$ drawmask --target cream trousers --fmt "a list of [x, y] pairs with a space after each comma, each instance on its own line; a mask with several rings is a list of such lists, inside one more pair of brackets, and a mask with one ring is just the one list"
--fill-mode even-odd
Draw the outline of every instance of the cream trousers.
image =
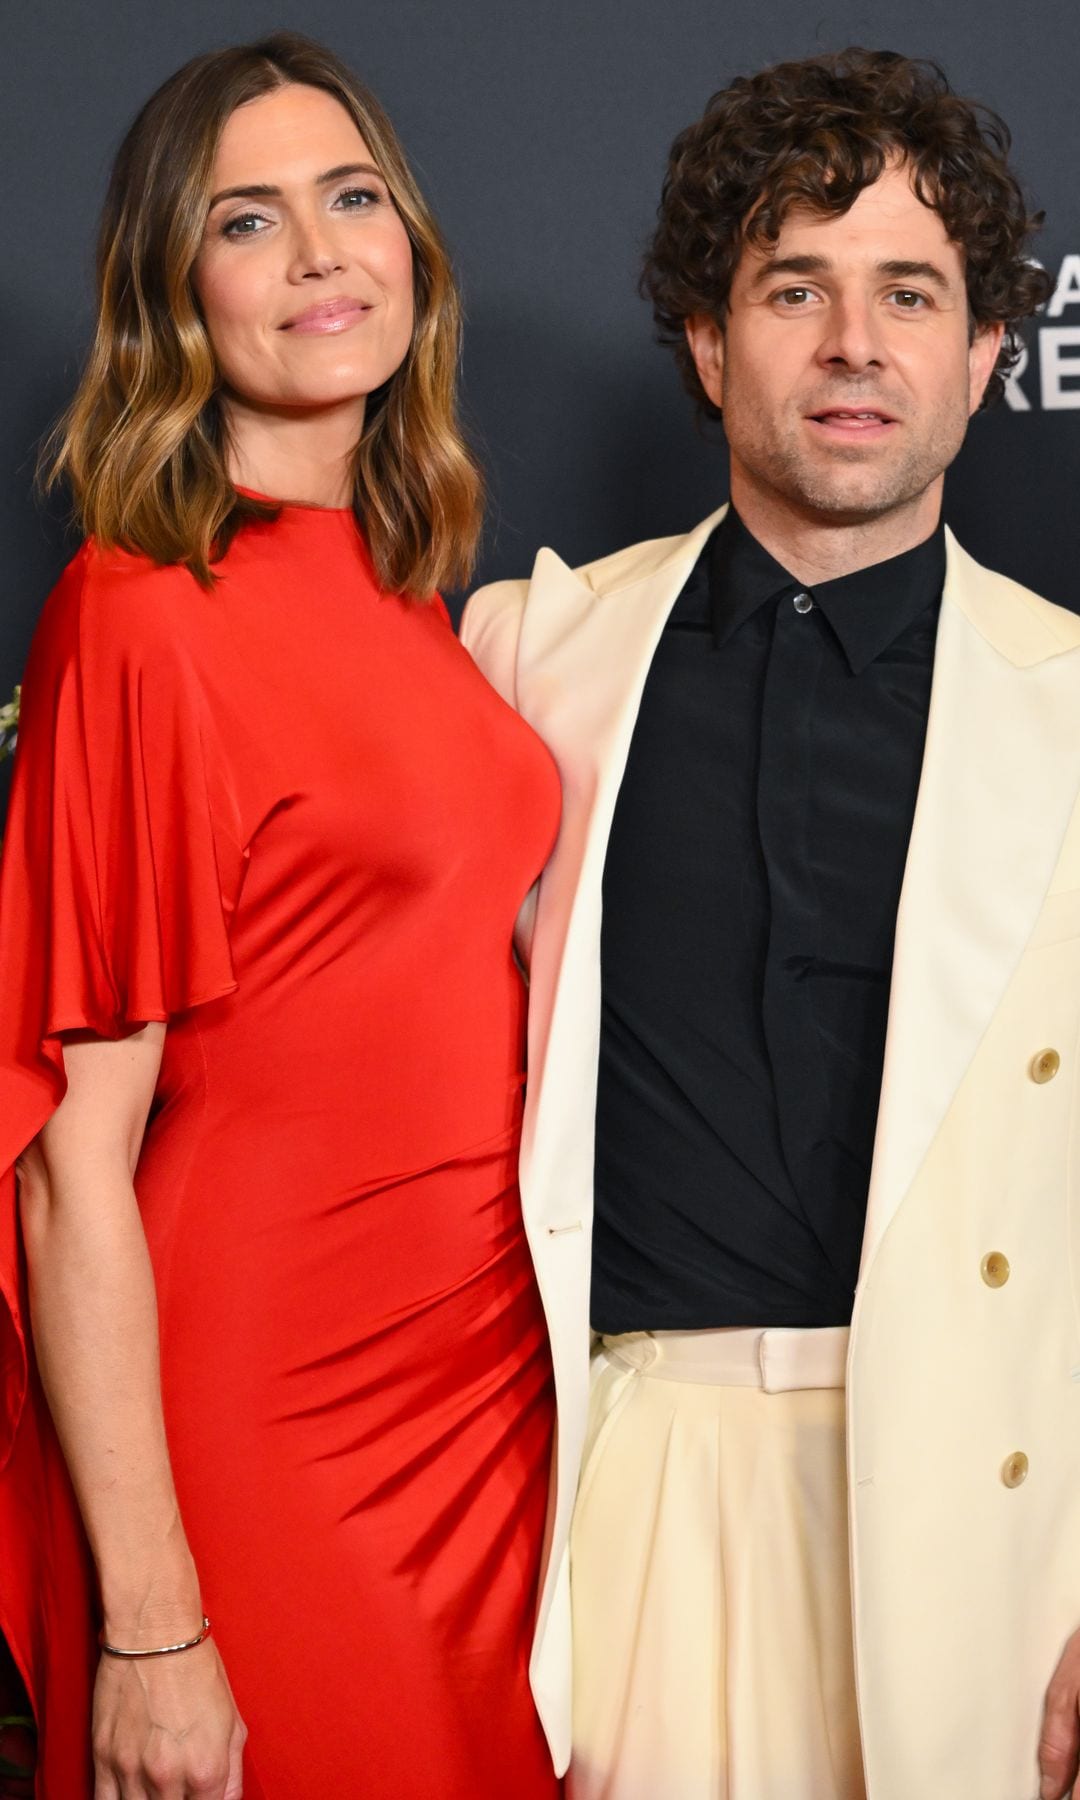
[[574, 1635], [574, 1754], [566, 1791], [571, 1800], [865, 1800], [854, 1688], [847, 1533], [843, 1377], [847, 1331], [731, 1331], [643, 1334], [603, 1340], [595, 1355], [589, 1432], [571, 1546]]

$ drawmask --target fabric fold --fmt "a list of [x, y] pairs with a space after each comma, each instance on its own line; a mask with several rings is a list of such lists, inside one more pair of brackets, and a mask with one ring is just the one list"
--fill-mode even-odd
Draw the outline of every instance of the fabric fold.
[[83, 1646], [67, 1646], [47, 1626], [53, 1595], [57, 1609], [90, 1577], [77, 1511], [33, 1367], [24, 1263], [19, 1235], [15, 1163], [60, 1103], [65, 1090], [62, 1039], [73, 1031], [115, 1038], [231, 992], [238, 986], [229, 944], [229, 922], [244, 870], [238, 826], [204, 702], [140, 585], [101, 584], [102, 554], [87, 544], [71, 564], [46, 604], [24, 678], [19, 737], [0, 872], [0, 1328], [0, 1542], [33, 1544], [40, 1522], [26, 1516], [28, 1495], [50, 1510], [49, 1555], [31, 1556], [17, 1581], [6, 1557], [0, 1569], [0, 1623], [37, 1705], [44, 1690], [76, 1697], [92, 1678]]

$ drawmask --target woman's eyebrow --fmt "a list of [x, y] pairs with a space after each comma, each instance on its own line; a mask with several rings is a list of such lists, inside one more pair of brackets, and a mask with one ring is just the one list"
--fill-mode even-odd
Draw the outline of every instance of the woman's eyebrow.
[[[222, 190], [212, 197], [209, 204], [211, 209], [224, 200], [243, 198], [281, 198], [282, 188], [269, 184], [246, 184]], [[364, 174], [381, 178], [380, 171], [369, 163], [350, 163], [337, 166], [316, 177], [316, 185], [324, 186], [351, 175]]]

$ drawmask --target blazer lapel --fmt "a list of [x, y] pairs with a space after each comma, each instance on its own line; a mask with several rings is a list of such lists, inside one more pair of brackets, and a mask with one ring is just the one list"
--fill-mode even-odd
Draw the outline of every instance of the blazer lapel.
[[603, 869], [612, 818], [647, 673], [667, 616], [725, 508], [721, 508], [657, 560], [654, 546], [618, 559], [608, 579], [598, 570], [591, 583], [573, 572], [551, 550], [540, 551], [534, 570], [519, 642], [517, 693], [519, 709], [544, 739], [560, 768], [564, 811], [557, 845], [541, 879], [530, 956], [529, 1085], [534, 1104], [526, 1109], [521, 1158], [522, 1197], [527, 1219], [555, 1231], [587, 1225], [591, 1208], [600, 1017], [600, 936]]
[[1014, 584], [976, 565], [949, 534], [947, 575], [942, 605], [923, 768], [898, 916], [884, 1073], [863, 1252], [862, 1279], [915, 1176], [1016, 967], [1049, 887], [1080, 786], [1080, 719], [1077, 714], [1077, 653], [1080, 648], [1080, 619], [1050, 613]]

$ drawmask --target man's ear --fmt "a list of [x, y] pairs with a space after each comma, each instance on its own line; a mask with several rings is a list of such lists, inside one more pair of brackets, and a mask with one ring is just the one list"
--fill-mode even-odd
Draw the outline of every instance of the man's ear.
[[723, 329], [713, 317], [706, 315], [693, 315], [684, 320], [684, 329], [688, 346], [704, 391], [714, 406], [722, 411], [723, 397], [724, 343]]
[[974, 414], [980, 406], [987, 384], [994, 369], [1004, 336], [1005, 328], [1003, 322], [997, 321], [977, 327], [969, 348], [969, 415]]

